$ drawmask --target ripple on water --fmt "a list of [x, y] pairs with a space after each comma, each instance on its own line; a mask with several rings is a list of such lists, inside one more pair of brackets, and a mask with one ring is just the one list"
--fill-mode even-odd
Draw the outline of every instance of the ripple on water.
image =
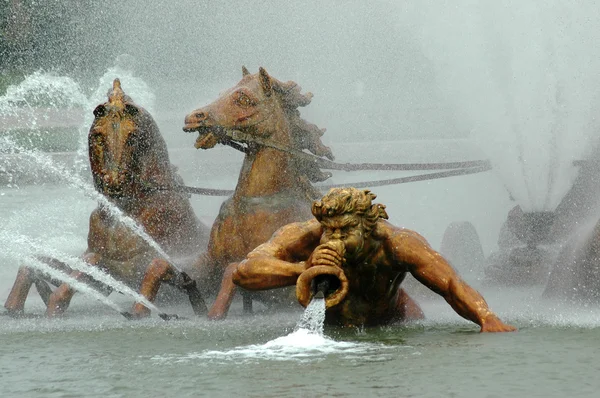
[[381, 343], [336, 341], [323, 334], [323, 327], [325, 316], [325, 303], [323, 299], [315, 299], [307, 307], [295, 330], [290, 334], [276, 338], [260, 345], [253, 345], [239, 346], [232, 349], [220, 351], [210, 350], [198, 353], [192, 353], [181, 356], [156, 356], [151, 359], [159, 362], [175, 363], [196, 360], [207, 360], [225, 363], [231, 361], [240, 362], [262, 360], [285, 361], [319, 361], [328, 356], [333, 355], [352, 360], [359, 358], [369, 361], [380, 361], [389, 359], [382, 352], [390, 349]]

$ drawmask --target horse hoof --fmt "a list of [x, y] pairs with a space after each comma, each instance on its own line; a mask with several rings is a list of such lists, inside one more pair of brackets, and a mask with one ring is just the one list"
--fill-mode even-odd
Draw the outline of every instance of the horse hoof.
[[150, 317], [150, 313], [133, 311], [133, 312], [122, 311], [121, 313], [126, 319], [136, 321], [134, 320], [139, 320], [148, 318]]
[[134, 316], [132, 313], [123, 311], [125, 312], [121, 312], [121, 316], [122, 314], [126, 319], [131, 320], [139, 319], [139, 317]]
[[187, 320], [187, 318], [178, 316], [177, 314], [172, 314], [160, 313], [159, 316], [162, 319], [166, 321], [175, 320]]
[[24, 318], [25, 316], [24, 311], [22, 310], [18, 310], [6, 309], [6, 311], [1, 314], [13, 318]]
[[220, 321], [226, 319], [226, 316], [227, 314], [223, 312], [212, 312], [212, 311], [207, 314], [207, 319], [211, 321]]

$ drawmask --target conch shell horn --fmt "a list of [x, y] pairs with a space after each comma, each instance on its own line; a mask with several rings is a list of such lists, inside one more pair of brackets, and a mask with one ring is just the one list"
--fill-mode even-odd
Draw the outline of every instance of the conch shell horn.
[[313, 288], [313, 281], [318, 280], [315, 278], [326, 278], [337, 279], [339, 282], [339, 287], [332, 293], [326, 295], [325, 300], [326, 308], [332, 307], [340, 303], [347, 295], [349, 288], [349, 284], [346, 276], [341, 268], [334, 266], [314, 266], [301, 273], [296, 282], [296, 296], [300, 304], [305, 307], [310, 303], [316, 293]]
[[[349, 288], [349, 284], [343, 269], [337, 266], [322, 265], [318, 265], [309, 268], [300, 274], [296, 283], [296, 295], [300, 304], [306, 307], [317, 294], [321, 293], [324, 295], [326, 308], [332, 307], [340, 303], [347, 295]], [[329, 242], [343, 258], [345, 254], [345, 247], [342, 241], [335, 240]], [[324, 290], [319, 289], [324, 287]], [[331, 292], [334, 288], [336, 290]]]

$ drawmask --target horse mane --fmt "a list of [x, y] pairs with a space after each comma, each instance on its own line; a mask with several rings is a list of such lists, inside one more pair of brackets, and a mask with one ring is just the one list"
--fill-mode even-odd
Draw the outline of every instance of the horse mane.
[[[307, 106], [312, 100], [313, 94], [309, 92], [303, 94], [299, 85], [293, 81], [283, 82], [271, 77], [271, 83], [274, 91], [278, 94], [290, 125], [291, 134], [296, 148], [301, 151], [306, 149], [315, 155], [333, 160], [334, 158], [330, 148], [324, 145], [321, 138], [326, 130], [306, 121], [300, 117], [299, 107]], [[322, 171], [315, 162], [300, 159], [296, 159], [296, 166], [311, 182], [319, 182], [328, 179], [332, 174]]]
[[[183, 185], [183, 181], [177, 172], [177, 167], [171, 164], [168, 149], [165, 141], [156, 122], [150, 113], [143, 108], [138, 106], [139, 111], [138, 118], [138, 122], [143, 132], [143, 137], [138, 148], [140, 157], [138, 165], [141, 179], [145, 183], [153, 183], [159, 186], [166, 187], [172, 187], [175, 185]], [[153, 162], [148, 162], [149, 158], [153, 159]]]

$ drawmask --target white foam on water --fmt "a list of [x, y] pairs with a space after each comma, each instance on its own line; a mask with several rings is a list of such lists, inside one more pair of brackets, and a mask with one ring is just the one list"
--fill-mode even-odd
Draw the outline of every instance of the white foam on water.
[[276, 361], [301, 361], [320, 360], [329, 355], [340, 355], [349, 359], [357, 356], [378, 354], [388, 347], [381, 344], [336, 341], [327, 337], [302, 328], [300, 328], [289, 334], [275, 339], [263, 344], [241, 346], [222, 351], [210, 350], [198, 353], [192, 353], [182, 356], [161, 355], [152, 357], [154, 361], [165, 363], [175, 363], [200, 360], [233, 361], [271, 360]]
[[349, 359], [354, 359], [358, 356], [367, 356], [384, 360], [388, 357], [379, 355], [381, 351], [387, 349], [385, 345], [379, 344], [336, 341], [323, 334], [323, 327], [325, 316], [325, 301], [321, 299], [312, 300], [307, 307], [295, 330], [286, 336], [279, 337], [262, 344], [241, 346], [228, 350], [220, 351], [210, 350], [199, 353], [191, 353], [184, 356], [154, 356], [152, 360], [163, 362], [181, 362], [197, 360], [238, 361], [253, 360], [295, 361], [320, 360], [329, 355], [341, 355]]

